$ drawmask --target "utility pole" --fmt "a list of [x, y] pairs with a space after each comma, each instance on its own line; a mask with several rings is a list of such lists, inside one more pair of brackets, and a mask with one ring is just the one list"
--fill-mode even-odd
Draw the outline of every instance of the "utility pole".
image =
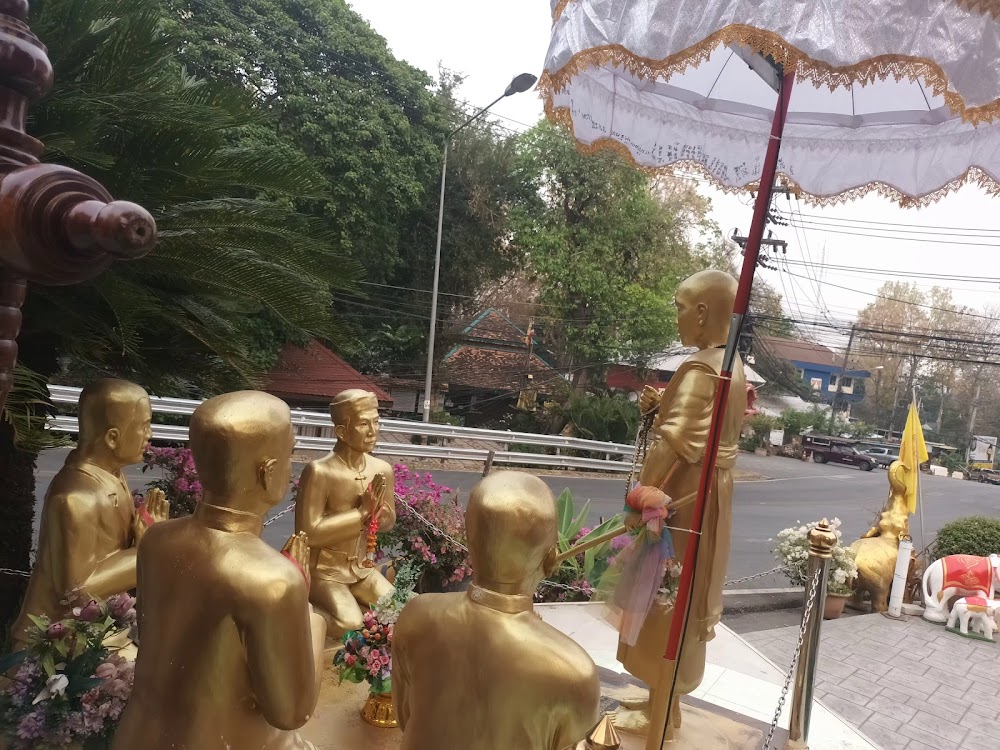
[[[892, 439], [899, 396], [899, 381], [897, 372], [897, 377], [896, 386], [894, 392], [892, 410], [890, 419], [888, 440]], [[915, 373], [917, 365], [917, 357], [915, 354], [911, 356], [911, 364], [908, 387], [908, 391], [912, 393], [914, 390]]]
[[969, 437], [970, 441], [975, 432], [975, 428], [979, 402], [981, 394], [981, 378], [977, 377], [976, 390], [972, 405], [972, 409], [970, 417], [969, 428]]
[[843, 379], [848, 367], [849, 358], [855, 336], [855, 326], [852, 325], [849, 339], [842, 364], [840, 375], [837, 382], [837, 387], [832, 404], [830, 426], [830, 433], [833, 437], [836, 423], [836, 414], [837, 404], [841, 394]]
[[533, 321], [533, 317], [531, 317], [528, 324], [526, 336], [524, 338], [527, 348], [523, 382], [522, 383], [522, 389], [518, 399], [518, 408], [527, 411], [534, 411], [535, 407], [535, 396], [532, 390], [533, 382], [533, 375], [531, 372], [531, 364], [533, 352], [533, 342], [534, 336]]

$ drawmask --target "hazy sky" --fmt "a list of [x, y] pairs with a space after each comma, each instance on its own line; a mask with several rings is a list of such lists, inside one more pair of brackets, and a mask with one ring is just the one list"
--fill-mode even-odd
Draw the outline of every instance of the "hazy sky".
[[[927, 208], [907, 211], [875, 196], [826, 209], [779, 201], [779, 208], [802, 211], [802, 229], [775, 228], [775, 235], [789, 242], [785, 271], [760, 271], [785, 298], [785, 310], [795, 317], [814, 318], [824, 309], [833, 318], [850, 319], [871, 300], [880, 285], [887, 280], [908, 280], [926, 288], [936, 285], [952, 287], [956, 301], [977, 308], [1000, 304], [1000, 206], [1000, 198], [990, 198], [977, 188], [966, 188]], [[388, 42], [395, 55], [434, 74], [439, 64], [468, 76], [459, 96], [474, 104], [484, 106], [500, 94], [514, 75], [523, 72], [541, 73], [551, 26], [549, 0], [435, 0], [419, 3], [412, 0], [348, 0]], [[714, 217], [728, 235], [736, 227], [745, 235], [751, 218], [751, 196], [727, 196], [701, 181], [698, 189], [712, 200]], [[503, 100], [494, 110], [500, 124], [521, 132], [542, 116], [541, 102], [533, 91]], [[970, 276], [979, 279], [939, 279], [939, 275]], [[899, 271], [920, 275], [904, 278]], [[818, 268], [818, 263], [838, 268]]]

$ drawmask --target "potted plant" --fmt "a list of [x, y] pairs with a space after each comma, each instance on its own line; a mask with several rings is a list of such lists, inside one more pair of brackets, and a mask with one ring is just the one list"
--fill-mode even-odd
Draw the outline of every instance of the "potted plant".
[[[629, 544], [631, 536], [624, 535], [565, 560], [548, 579], [540, 584], [534, 599], [539, 602], [581, 602], [590, 601], [603, 576], [610, 566], [614, 555]], [[593, 528], [583, 526], [589, 511], [589, 500], [577, 514], [571, 491], [565, 488], [557, 499], [558, 525], [558, 542], [560, 554], [577, 544], [602, 535], [621, 523], [621, 516], [615, 516]]]
[[390, 728], [398, 726], [392, 701], [391, 654], [394, 625], [405, 604], [414, 596], [414, 587], [420, 575], [420, 568], [404, 563], [395, 570], [395, 590], [383, 597], [362, 616], [364, 624], [361, 630], [346, 632], [343, 638], [344, 648], [337, 651], [332, 660], [341, 680], [356, 683], [368, 682], [370, 694], [361, 710], [362, 719], [371, 725], [382, 728]]
[[[833, 549], [827, 582], [827, 597], [824, 607], [824, 619], [833, 619], [840, 618], [848, 598], [853, 594], [852, 583], [857, 576], [857, 567], [852, 550], [842, 544], [841, 520], [834, 518], [830, 525], [837, 537], [837, 542]], [[785, 573], [792, 585], [806, 586], [808, 578], [809, 545], [808, 534], [820, 522], [814, 522], [785, 529], [777, 534], [777, 542], [774, 551], [776, 558], [785, 566]]]
[[471, 580], [471, 567], [469, 562], [463, 510], [449, 488], [436, 484], [429, 473], [421, 474], [402, 464], [394, 466], [395, 483], [396, 523], [393, 529], [377, 534], [382, 557], [408, 562], [422, 571], [415, 590], [421, 593], [465, 590]]
[[108, 636], [125, 631], [135, 623], [135, 599], [127, 594], [119, 594], [104, 602], [88, 599], [72, 610], [73, 617], [54, 622], [46, 617], [32, 616], [27, 648], [0, 659], [0, 674], [13, 675], [0, 692], [0, 744], [11, 750], [33, 750], [40, 747], [104, 750], [110, 747], [113, 733], [132, 690], [134, 664], [115, 653], [105, 644]]

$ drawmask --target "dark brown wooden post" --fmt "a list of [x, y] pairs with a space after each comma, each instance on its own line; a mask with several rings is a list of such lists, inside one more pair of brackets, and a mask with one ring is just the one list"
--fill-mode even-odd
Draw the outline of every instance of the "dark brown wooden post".
[[[68, 285], [89, 280], [108, 268], [114, 260], [138, 258], [148, 253], [156, 242], [156, 225], [148, 212], [135, 204], [115, 201], [99, 183], [67, 167], [39, 164], [44, 145], [24, 132], [29, 102], [44, 95], [52, 86], [53, 71], [44, 46], [27, 26], [28, 0], [0, 0], [0, 411], [6, 402], [17, 358], [17, 340], [22, 320], [21, 310], [29, 282], [47, 285]], [[28, 568], [33, 513], [35, 454], [14, 449], [12, 427], [0, 421], [0, 596], [0, 627], [17, 612], [27, 579], [17, 573]]]
[[21, 324], [21, 309], [28, 282], [50, 285], [67, 285], [87, 281], [107, 269], [113, 261], [139, 258], [151, 251], [156, 239], [155, 221], [145, 209], [132, 203], [114, 200], [99, 183], [67, 167], [39, 164], [44, 145], [24, 132], [29, 101], [45, 94], [52, 86], [53, 71], [44, 46], [27, 26], [28, 0], [0, 0], [0, 410], [9, 392], [17, 354], [16, 340]]

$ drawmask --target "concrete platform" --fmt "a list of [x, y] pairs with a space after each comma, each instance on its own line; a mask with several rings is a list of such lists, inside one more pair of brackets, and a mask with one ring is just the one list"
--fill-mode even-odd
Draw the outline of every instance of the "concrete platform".
[[[748, 643], [721, 625], [716, 640], [709, 644], [705, 681], [685, 703], [685, 723], [680, 739], [668, 746], [673, 750], [749, 750], [760, 747], [770, 725], [784, 679], [783, 672]], [[368, 692], [365, 685], [340, 684], [331, 668], [327, 674], [316, 715], [301, 733], [304, 738], [316, 744], [317, 750], [395, 750], [400, 747], [402, 735], [398, 729], [378, 729], [363, 723], [359, 713]], [[546, 604], [535, 607], [543, 619], [575, 640], [588, 651], [601, 671], [602, 681], [608, 693], [632, 680], [616, 661], [617, 632], [601, 618], [601, 604]], [[809, 742], [811, 750], [879, 750], [863, 734], [818, 702], [814, 708]], [[642, 750], [644, 743], [641, 739], [623, 734], [623, 749]], [[779, 731], [772, 746], [781, 750], [788, 732]], [[787, 731], [788, 711], [787, 703], [778, 726]]]

